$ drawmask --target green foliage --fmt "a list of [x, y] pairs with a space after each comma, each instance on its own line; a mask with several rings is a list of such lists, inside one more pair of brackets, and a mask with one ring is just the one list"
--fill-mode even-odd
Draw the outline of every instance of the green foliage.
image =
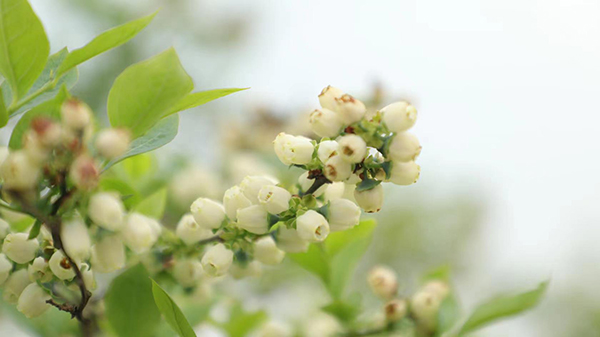
[[0, 128], [6, 125], [8, 121], [9, 117], [9, 113], [5, 105], [3, 93], [3, 90], [0, 86]]
[[196, 336], [190, 324], [178, 306], [164, 290], [152, 279], [152, 292], [156, 305], [169, 325], [182, 337], [189, 337]]
[[199, 92], [189, 94], [177, 103], [173, 109], [172, 107], [170, 114], [185, 110], [199, 106], [214, 100], [228, 95], [236, 92], [249, 89], [250, 88], [231, 88], [227, 89], [218, 89], [210, 90]]
[[378, 185], [381, 184], [381, 181], [376, 180], [372, 179], [364, 179], [356, 186], [356, 190], [359, 191], [363, 191], [372, 189]]
[[143, 337], [152, 336], [160, 321], [160, 313], [155, 304], [152, 294], [152, 285], [148, 274], [143, 265], [140, 264], [129, 269], [114, 279], [105, 296], [106, 316], [112, 328], [119, 337]]
[[135, 205], [140, 202], [141, 198], [140, 194], [131, 186], [126, 182], [116, 177], [103, 177], [100, 181], [99, 186], [101, 190], [106, 191], [112, 191], [117, 192], [124, 198], [123, 202], [128, 209], [130, 209]]
[[548, 282], [542, 282], [536, 289], [520, 294], [509, 296], [501, 296], [487, 301], [479, 305], [460, 329], [459, 336], [465, 335], [483, 327], [497, 320], [518, 314], [534, 307], [539, 303], [545, 293], [548, 286]]
[[266, 312], [262, 311], [249, 312], [245, 311], [239, 303], [236, 303], [232, 308], [230, 312], [229, 321], [220, 326], [227, 332], [228, 337], [240, 337], [247, 336], [248, 333], [264, 322], [267, 318]]
[[135, 211], [155, 219], [159, 219], [163, 216], [167, 199], [167, 188], [162, 188], [141, 201], [135, 207]]
[[453, 294], [449, 294], [449, 296], [444, 299], [439, 309], [437, 317], [437, 325], [436, 336], [442, 336], [445, 332], [449, 331], [453, 328], [460, 318], [461, 311], [458, 302], [457, 298]]
[[25, 94], [43, 70], [49, 53], [50, 47], [42, 24], [26, 0], [0, 0], [0, 71], [10, 86], [14, 103]]

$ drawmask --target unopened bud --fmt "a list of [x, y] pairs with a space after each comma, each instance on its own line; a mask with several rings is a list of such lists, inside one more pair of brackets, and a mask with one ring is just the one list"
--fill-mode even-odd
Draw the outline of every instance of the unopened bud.
[[9, 276], [11, 271], [12, 271], [13, 266], [9, 259], [7, 258], [5, 254], [0, 254], [0, 286], [2, 286]]
[[82, 190], [90, 190], [96, 187], [99, 179], [99, 171], [94, 159], [86, 155], [81, 155], [74, 160], [71, 166], [70, 171], [70, 176], [72, 180], [76, 187]]
[[43, 163], [48, 160], [50, 154], [50, 150], [41, 143], [37, 134], [33, 130], [29, 130], [23, 135], [22, 144], [23, 150], [27, 155], [30, 160], [38, 166], [42, 166]]
[[36, 283], [31, 283], [24, 289], [19, 297], [17, 306], [17, 310], [22, 313], [28, 318], [33, 318], [39, 316], [45, 312], [51, 306], [45, 302], [52, 297], [47, 293]]
[[101, 240], [92, 247], [91, 259], [91, 263], [95, 271], [99, 273], [108, 273], [116, 271], [124, 267], [126, 262], [125, 248], [121, 239], [116, 235], [104, 236]]
[[348, 162], [353, 163], [360, 163], [364, 159], [367, 154], [367, 149], [366, 142], [360, 136], [353, 134], [348, 134], [338, 139], [339, 149], [339, 154], [342, 158]]
[[10, 231], [10, 227], [9, 223], [5, 220], [0, 218], [0, 240], [3, 240]]
[[343, 181], [349, 178], [352, 174], [352, 165], [347, 161], [343, 159], [341, 155], [335, 155], [328, 159], [325, 165], [323, 172], [328, 179], [332, 181]]
[[336, 103], [336, 109], [341, 119], [345, 125], [349, 125], [359, 121], [365, 116], [366, 112], [366, 108], [363, 102], [347, 94], [335, 99]]
[[384, 309], [386, 320], [389, 322], [396, 322], [402, 319], [406, 316], [408, 310], [408, 306], [406, 300], [394, 299], [385, 304]]
[[39, 166], [29, 158], [25, 151], [19, 150], [20, 151], [11, 152], [0, 167], [0, 175], [4, 182], [3, 188], [14, 190], [29, 190], [35, 187], [39, 180], [41, 171]]
[[319, 159], [322, 163], [326, 163], [327, 160], [338, 153], [339, 144], [335, 141], [331, 140], [327, 140], [325, 141], [321, 141], [318, 145], [317, 155]]
[[202, 266], [207, 275], [215, 277], [224, 275], [230, 267], [233, 261], [233, 252], [229, 250], [222, 244], [218, 243], [207, 250], [201, 260]]
[[392, 162], [392, 168], [390, 172], [390, 176], [389, 181], [397, 185], [410, 185], [417, 182], [420, 176], [420, 166], [413, 161], [409, 162]]
[[275, 242], [271, 236], [266, 236], [260, 238], [254, 242], [253, 250], [253, 254], [254, 258], [264, 264], [271, 265], [275, 265], [281, 263], [285, 256], [285, 252], [281, 250], [277, 247]]
[[310, 210], [300, 216], [296, 220], [296, 224], [299, 237], [307, 241], [312, 242], [320, 242], [324, 240], [329, 234], [330, 230], [329, 225], [326, 219], [320, 214], [313, 210]]
[[237, 218], [237, 211], [240, 209], [245, 208], [253, 204], [244, 194], [239, 186], [234, 186], [225, 191], [223, 199], [223, 203], [227, 217], [231, 220], [235, 221]]
[[354, 191], [354, 196], [357, 203], [364, 211], [368, 213], [372, 213], [379, 212], [383, 204], [384, 196], [383, 192], [383, 188], [381, 183], [373, 188], [366, 190], [361, 191], [357, 190]]
[[48, 262], [42, 257], [36, 257], [33, 261], [28, 267], [28, 274], [31, 281], [34, 282], [38, 280], [43, 283], [49, 282], [53, 276], [49, 268]]
[[322, 107], [326, 109], [333, 110], [337, 109], [336, 98], [340, 97], [345, 94], [342, 90], [331, 86], [328, 86], [323, 89], [318, 97], [320, 103]]
[[111, 128], [100, 131], [95, 142], [96, 149], [97, 149], [99, 154], [105, 158], [109, 159], [113, 159], [122, 155], [128, 150], [131, 140], [130, 132], [126, 129], [118, 128]]
[[329, 210], [328, 219], [331, 232], [337, 231], [341, 231], [349, 229], [359, 224], [361, 212], [360, 208], [353, 202], [347, 199], [337, 198], [338, 199], [331, 200], [329, 204]]
[[274, 214], [278, 214], [283, 212], [289, 209], [289, 203], [291, 199], [291, 193], [284, 188], [272, 185], [266, 185], [268, 186], [263, 186], [259, 193], [258, 198], [259, 202], [269, 213]]
[[88, 214], [91, 220], [97, 225], [111, 231], [117, 231], [122, 229], [125, 212], [125, 208], [120, 198], [114, 194], [106, 192], [98, 192], [91, 196], [88, 208]]
[[396, 275], [394, 271], [387, 267], [381, 266], [377, 266], [370, 270], [367, 277], [367, 281], [370, 287], [374, 294], [383, 299], [389, 299], [395, 296], [397, 292], [398, 288], [398, 283]]
[[237, 210], [237, 226], [251, 233], [258, 234], [264, 234], [268, 232], [269, 228], [269, 224], [267, 218], [268, 214], [266, 210], [260, 205], [252, 205], [242, 209]]
[[264, 186], [269, 185], [277, 185], [277, 180], [271, 177], [267, 176], [246, 176], [240, 184], [240, 188], [243, 194], [254, 204], [259, 204], [258, 195], [260, 191]]
[[61, 237], [64, 248], [66, 252], [71, 258], [79, 263], [85, 260], [89, 257], [91, 247], [91, 243], [87, 227], [83, 221], [79, 218], [75, 218], [63, 223], [61, 230]]
[[57, 277], [62, 280], [72, 280], [75, 276], [75, 272], [73, 267], [66, 256], [64, 255], [62, 251], [58, 250], [54, 252], [49, 261], [49, 267], [53, 274]]
[[435, 295], [442, 301], [448, 296], [450, 292], [450, 288], [448, 284], [445, 282], [438, 280], [435, 280], [427, 282], [422, 289], [431, 293]]
[[10, 233], [5, 237], [2, 247], [2, 252], [11, 260], [19, 264], [23, 264], [28, 262], [34, 259], [39, 248], [39, 243], [37, 239], [33, 239], [29, 240], [27, 233]]
[[156, 242], [161, 232], [160, 225], [156, 221], [138, 213], [130, 213], [127, 217], [125, 225], [122, 231], [122, 237], [126, 245], [135, 253], [140, 254], [149, 250]]
[[391, 132], [401, 132], [405, 131], [409, 129], [415, 124], [417, 117], [417, 110], [411, 105], [407, 102], [401, 101], [389, 105], [380, 110], [383, 116], [383, 121]]
[[199, 260], [193, 259], [183, 259], [175, 262], [175, 266], [173, 268], [173, 275], [178, 283], [185, 287], [191, 287], [197, 284], [203, 274], [202, 266]]
[[403, 132], [395, 135], [392, 140], [389, 147], [389, 155], [393, 161], [404, 162], [413, 161], [417, 158], [420, 153], [422, 148], [418, 139], [415, 135], [407, 132]]
[[280, 161], [286, 165], [290, 165], [294, 164], [301, 165], [307, 164], [311, 161], [314, 150], [314, 146], [311, 139], [301, 136], [294, 136], [282, 132], [277, 136], [273, 142], [275, 152]]
[[50, 119], [43, 117], [37, 117], [32, 120], [31, 124], [31, 128], [37, 136], [37, 138], [42, 145], [49, 148], [52, 148], [56, 146], [61, 142], [62, 138], [62, 130], [59, 124], [54, 122]]
[[312, 129], [314, 133], [321, 137], [333, 137], [337, 136], [340, 132], [343, 126], [342, 122], [336, 112], [325, 108], [320, 110], [318, 109], [313, 111], [310, 115], [310, 124]]
[[437, 314], [441, 305], [441, 301], [438, 296], [428, 291], [418, 291], [412, 298], [410, 304], [410, 310], [420, 326], [429, 331], [435, 330]]
[[185, 214], [178, 223], [176, 230], [176, 235], [187, 245], [192, 245], [202, 240], [210, 238], [213, 234], [209, 228], [203, 227], [197, 224], [194, 218], [191, 214]]
[[225, 218], [225, 211], [223, 205], [213, 200], [206, 198], [199, 198], [193, 202], [190, 208], [191, 213], [196, 221], [197, 224], [205, 228], [215, 229], [220, 227]]
[[95, 290], [97, 285], [95, 279], [93, 271], [90, 266], [86, 263], [82, 263], [79, 267], [85, 285], [88, 290]]
[[61, 117], [63, 124], [72, 129], [77, 131], [81, 131], [87, 127], [90, 124], [92, 116], [91, 109], [84, 103], [74, 98], [71, 98], [64, 102], [61, 108]]
[[31, 282], [29, 279], [28, 273], [26, 269], [21, 269], [12, 273], [4, 284], [2, 294], [3, 292], [3, 300], [10, 304], [17, 304], [19, 298], [23, 291]]
[[297, 230], [292, 228], [288, 228], [282, 225], [278, 230], [277, 235], [277, 247], [285, 252], [290, 253], [297, 253], [306, 252], [309, 246], [309, 242], [301, 238], [298, 234]]

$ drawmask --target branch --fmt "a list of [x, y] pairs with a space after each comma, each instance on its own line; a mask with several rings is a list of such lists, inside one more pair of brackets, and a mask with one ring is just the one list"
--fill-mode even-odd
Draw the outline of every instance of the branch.
[[313, 171], [309, 171], [308, 179], [315, 179], [311, 187], [302, 193], [300, 193], [300, 197], [311, 194], [318, 190], [319, 188], [325, 184], [328, 184], [332, 182], [324, 176], [321, 170], [315, 170]]

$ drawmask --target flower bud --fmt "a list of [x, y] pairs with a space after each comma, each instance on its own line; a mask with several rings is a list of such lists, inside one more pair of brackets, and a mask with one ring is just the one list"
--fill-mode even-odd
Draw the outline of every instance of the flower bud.
[[130, 213], [127, 218], [122, 233], [123, 242], [135, 253], [140, 254], [150, 249], [156, 242], [160, 234], [160, 224], [157, 229], [157, 224], [154, 220], [138, 213]]
[[193, 201], [199, 197], [206, 197], [214, 199], [220, 196], [221, 190], [221, 184], [220, 177], [214, 172], [195, 166], [190, 166], [176, 173], [170, 184], [170, 191], [169, 195], [178, 207], [188, 207]]
[[92, 247], [91, 259], [91, 263], [95, 271], [99, 273], [108, 273], [116, 271], [124, 267], [126, 262], [125, 248], [121, 239], [116, 234], [104, 237]]
[[321, 141], [318, 145], [317, 155], [319, 159], [322, 163], [325, 163], [328, 159], [334, 155], [336, 155], [339, 147], [339, 145], [336, 141], [332, 140], [324, 140], [326, 141]]
[[113, 159], [122, 155], [128, 150], [131, 140], [130, 132], [126, 129], [120, 128], [108, 128], [99, 132], [95, 142], [96, 149], [97, 149], [99, 154], [105, 158], [109, 159]]
[[0, 167], [4, 161], [5, 161], [9, 154], [9, 150], [7, 146], [0, 146]]
[[58, 250], [54, 252], [49, 261], [49, 267], [53, 274], [57, 277], [62, 280], [72, 280], [75, 276], [75, 272], [73, 267], [66, 256], [64, 255], [62, 251]]
[[340, 97], [335, 99], [336, 103], [336, 107], [335, 111], [337, 111], [342, 121], [345, 125], [349, 125], [359, 121], [365, 116], [366, 112], [366, 108], [364, 103], [347, 94], [345, 94]]
[[190, 208], [192, 214], [197, 224], [205, 228], [215, 229], [220, 227], [225, 218], [225, 211], [223, 205], [213, 200], [205, 198], [198, 198], [192, 204]]
[[398, 283], [396, 275], [394, 271], [387, 267], [381, 266], [376, 266], [370, 270], [367, 277], [367, 281], [370, 287], [374, 294], [383, 299], [388, 299], [392, 298], [396, 295], [398, 288]]
[[197, 284], [200, 279], [204, 273], [200, 261], [193, 259], [184, 259], [176, 261], [173, 270], [173, 275], [178, 283], [185, 287], [191, 287]]
[[261, 189], [266, 185], [277, 185], [277, 180], [271, 177], [267, 176], [247, 176], [241, 181], [240, 188], [243, 194], [254, 204], [258, 204], [258, 195]]
[[353, 202], [347, 199], [338, 198], [330, 201], [328, 211], [329, 209], [328, 220], [331, 232], [346, 230], [351, 228], [359, 224], [361, 212], [359, 207]]
[[339, 155], [346, 161], [352, 163], [360, 163], [364, 159], [367, 154], [367, 149], [366, 142], [360, 136], [353, 134], [348, 134], [338, 139], [339, 149]]
[[5, 220], [0, 218], [0, 240], [2, 240], [7, 236], [10, 231], [10, 227], [9, 223]]
[[0, 254], [0, 286], [2, 286], [9, 276], [13, 266], [9, 259], [7, 258], [5, 254]]
[[82, 274], [82, 278], [87, 289], [90, 290], [95, 290], [96, 288], [96, 282], [94, 276], [94, 274], [90, 266], [86, 263], [82, 263], [79, 267], [81, 274]]
[[17, 306], [17, 310], [22, 313], [28, 318], [33, 318], [39, 316], [45, 312], [51, 306], [45, 302], [52, 297], [47, 293], [36, 283], [31, 283], [24, 289], [19, 297]]
[[28, 274], [31, 282], [34, 282], [38, 280], [43, 283], [49, 282], [53, 277], [53, 276], [49, 268], [48, 262], [42, 257], [36, 257], [33, 261], [28, 267]]
[[87, 227], [83, 221], [79, 218], [75, 218], [63, 223], [61, 230], [61, 235], [63, 246], [66, 252], [74, 261], [81, 262], [85, 260], [89, 257], [91, 247], [91, 243]]
[[393, 299], [385, 304], [384, 309], [386, 320], [389, 322], [396, 322], [402, 319], [406, 316], [408, 309], [407, 301], [398, 299]]
[[0, 175], [4, 183], [3, 187], [7, 189], [16, 190], [29, 190], [34, 188], [39, 180], [41, 171], [39, 166], [29, 158], [25, 151], [19, 150], [10, 153], [0, 167]]
[[328, 235], [330, 231], [329, 225], [326, 219], [320, 214], [313, 210], [310, 210], [305, 213], [296, 219], [296, 226], [299, 237], [307, 241], [312, 242], [320, 242], [324, 240]]
[[269, 228], [269, 224], [267, 218], [267, 212], [262, 206], [258, 205], [252, 205], [242, 209], [237, 210], [237, 226], [251, 233], [258, 234], [264, 234], [268, 232]]
[[71, 179], [77, 188], [84, 190], [90, 190], [96, 187], [99, 179], [99, 171], [93, 158], [86, 155], [81, 155], [74, 160], [71, 166], [70, 171], [70, 175]]
[[321, 137], [334, 137], [338, 135], [343, 127], [342, 122], [336, 112], [325, 108], [321, 110], [317, 109], [313, 111], [310, 115], [310, 124], [312, 129], [314, 133]]
[[389, 147], [389, 155], [392, 160], [398, 162], [404, 162], [413, 161], [417, 158], [421, 151], [421, 146], [417, 137], [410, 133], [406, 132], [402, 132], [395, 135], [392, 140]]
[[352, 164], [343, 159], [341, 155], [335, 155], [328, 159], [325, 165], [323, 172], [328, 179], [332, 181], [343, 181], [349, 178], [352, 174]]
[[[308, 178], [309, 172], [307, 171], [300, 175], [298, 179], [298, 182], [302, 191], [304, 192], [308, 191], [315, 181], [314, 177], [310, 179]], [[325, 184], [321, 186], [315, 191], [311, 194], [315, 197], [318, 197], [324, 193], [327, 187], [327, 185]]]
[[74, 98], [71, 98], [64, 102], [61, 108], [61, 117], [63, 124], [75, 131], [81, 131], [87, 127], [90, 123], [92, 118], [92, 113], [90, 108], [84, 103]]
[[296, 229], [290, 228], [284, 226], [280, 226], [278, 230], [277, 235], [277, 247], [285, 252], [290, 253], [297, 253], [306, 252], [309, 246], [309, 242], [300, 238]]
[[438, 297], [440, 301], [442, 301], [448, 296], [450, 292], [450, 288], [448, 284], [445, 282], [438, 280], [434, 280], [428, 282], [424, 285], [422, 289], [431, 293]]
[[336, 88], [329, 85], [323, 89], [318, 97], [321, 105], [324, 109], [334, 110], [337, 109], [336, 98], [341, 97], [345, 93], [340, 89]]
[[19, 264], [23, 264], [28, 262], [34, 259], [39, 248], [39, 243], [37, 239], [28, 240], [28, 233], [9, 233], [6, 237], [3, 242], [2, 251], [9, 259]]
[[306, 324], [304, 334], [303, 336], [318, 337], [333, 337], [338, 336], [342, 333], [343, 329], [338, 320], [330, 315], [326, 314], [320, 314], [315, 317], [310, 317], [310, 324]]
[[31, 282], [29, 279], [28, 273], [26, 269], [19, 269], [11, 274], [3, 286], [3, 300], [8, 303], [13, 304], [17, 304], [19, 298], [23, 291]]
[[311, 161], [314, 150], [314, 145], [310, 139], [302, 136], [294, 136], [282, 132], [277, 136], [273, 142], [274, 144], [274, 150], [280, 161], [286, 165], [290, 165], [294, 164], [301, 165], [307, 164]]
[[33, 130], [29, 130], [23, 135], [22, 144], [23, 149], [30, 160], [33, 163], [37, 166], [42, 166], [43, 163], [48, 160], [50, 154], [50, 150], [43, 145], [36, 134]]
[[393, 162], [389, 180], [393, 183], [397, 185], [410, 185], [417, 182], [419, 178], [420, 174], [420, 166], [413, 161], [409, 162]]
[[285, 252], [281, 250], [277, 247], [275, 242], [271, 236], [265, 236], [260, 238], [254, 242], [253, 250], [253, 254], [254, 258], [264, 264], [271, 265], [275, 265], [281, 263], [285, 256]]
[[280, 322], [271, 321], [262, 325], [257, 334], [257, 337], [292, 337], [293, 335], [292, 331], [291, 331], [290, 327]]
[[380, 184], [371, 189], [359, 191], [357, 190], [354, 191], [354, 196], [357, 203], [364, 211], [368, 213], [372, 213], [379, 212], [382, 206], [384, 197], [382, 184]]
[[435, 330], [437, 314], [441, 304], [441, 300], [434, 294], [428, 291], [419, 291], [411, 298], [410, 307], [412, 314], [420, 325], [427, 330], [431, 331]]
[[95, 224], [105, 229], [112, 231], [117, 231], [121, 229], [123, 225], [123, 221], [125, 213], [125, 208], [120, 198], [114, 194], [105, 192], [94, 193], [90, 199], [88, 207], [88, 215]]
[[259, 277], [262, 273], [262, 265], [257, 261], [255, 260], [248, 263], [244, 266], [238, 263], [233, 263], [229, 270], [229, 274], [236, 279], [240, 279], [248, 277]]
[[258, 195], [258, 199], [260, 204], [271, 214], [278, 214], [283, 212], [289, 209], [289, 203], [292, 197], [291, 193], [284, 188], [272, 185], [268, 185], [262, 187]]
[[224, 275], [230, 267], [233, 261], [233, 252], [229, 250], [222, 244], [218, 243], [207, 250], [201, 260], [202, 266], [207, 275], [215, 277]]
[[31, 128], [35, 133], [41, 145], [48, 148], [52, 148], [56, 146], [61, 142], [62, 138], [62, 130], [59, 124], [54, 122], [50, 119], [43, 117], [35, 117], [31, 122]]
[[392, 132], [401, 132], [405, 131], [409, 129], [415, 124], [417, 116], [417, 112], [415, 108], [407, 102], [403, 101], [399, 101], [401, 102], [396, 102], [389, 105], [380, 110], [382, 114], [383, 121], [388, 128]]
[[191, 214], [185, 214], [180, 220], [177, 226], [176, 231], [176, 235], [187, 245], [192, 245], [200, 241], [211, 237], [213, 233], [210, 229], [200, 226], [196, 222], [194, 218]]
[[237, 219], [237, 211], [240, 209], [245, 208], [253, 204], [243, 193], [239, 186], [234, 186], [224, 192], [223, 203], [227, 217], [234, 221]]

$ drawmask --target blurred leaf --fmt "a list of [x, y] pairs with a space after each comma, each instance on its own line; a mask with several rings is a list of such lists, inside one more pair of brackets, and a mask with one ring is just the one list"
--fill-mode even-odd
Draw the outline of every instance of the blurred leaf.
[[14, 128], [9, 143], [9, 147], [13, 150], [18, 149], [22, 147], [22, 141], [24, 133], [30, 128], [31, 121], [35, 118], [41, 116], [56, 120], [60, 120], [60, 109], [63, 102], [69, 95], [65, 86], [63, 85], [60, 91], [55, 98], [39, 105], [33, 108], [23, 115]]
[[13, 102], [22, 97], [28, 90], [42, 71], [49, 55], [50, 46], [42, 24], [26, 0], [0, 0], [0, 71], [10, 86], [13, 98]]
[[105, 296], [106, 314], [107, 319], [117, 335], [121, 337], [147, 337], [152, 336], [160, 321], [160, 313], [155, 304], [152, 294], [152, 286], [148, 273], [142, 264], [140, 264], [131, 268], [120, 275], [113, 280]]
[[377, 180], [371, 179], [363, 179], [356, 187], [356, 191], [363, 191], [372, 189], [381, 183], [382, 182]]
[[421, 277], [421, 283], [425, 283], [429, 281], [438, 280], [448, 283], [450, 282], [451, 269], [449, 265], [445, 265], [438, 267], [427, 272]]
[[41, 228], [42, 223], [38, 220], [35, 220], [35, 221], [31, 229], [30, 230], [28, 238], [30, 240], [35, 238], [39, 235]]
[[376, 220], [372, 219], [368, 219], [366, 220], [362, 220], [359, 225], [347, 230], [336, 232], [330, 233], [325, 242], [325, 244], [328, 254], [332, 256], [336, 255], [343, 248], [353, 242], [360, 239], [372, 237], [371, 236], [377, 224]]
[[152, 291], [156, 305], [169, 325], [182, 337], [187, 337], [196, 336], [195, 332], [186, 318], [183, 314], [181, 310], [171, 298], [153, 279], [152, 282]]
[[441, 305], [437, 315], [437, 327], [435, 337], [442, 336], [444, 332], [448, 331], [457, 323], [460, 318], [460, 308], [457, 301], [456, 297], [451, 294], [445, 298]]
[[36, 219], [25, 214], [22, 218], [14, 221], [9, 221], [9, 224], [12, 232], [24, 232], [29, 228], [35, 223]]
[[161, 219], [164, 213], [166, 203], [167, 199], [167, 188], [162, 188], [141, 201], [140, 203], [135, 206], [135, 211], [155, 219]]
[[98, 55], [123, 44], [128, 41], [136, 35], [149, 24], [157, 13], [156, 11], [152, 14], [147, 16], [113, 28], [102, 33], [96, 37], [86, 45], [78, 49], [72, 51], [66, 58], [65, 62], [63, 62], [57, 72], [60, 75], [68, 71], [78, 65]]
[[548, 286], [548, 282], [543, 282], [534, 290], [516, 295], [508, 296], [501, 296], [490, 300], [479, 305], [464, 324], [461, 329], [458, 335], [461, 336], [467, 334], [483, 327], [497, 320], [515, 315], [532, 308], [538, 304], [545, 293]]
[[125, 159], [136, 155], [154, 150], [167, 144], [173, 140], [177, 134], [179, 123], [179, 117], [177, 113], [161, 120], [144, 135], [134, 140], [125, 154], [112, 160], [105, 166], [103, 170], [106, 170], [115, 164]]
[[311, 244], [306, 252], [300, 253], [287, 254], [291, 259], [303, 268], [319, 277], [325, 284], [329, 284], [329, 261], [327, 256], [324, 250], [321, 246], [315, 244]]
[[267, 319], [267, 315], [265, 311], [246, 312], [238, 302], [231, 310], [229, 321], [223, 324], [222, 327], [227, 333], [229, 337], [240, 337], [247, 336], [248, 333], [260, 325]]
[[250, 88], [229, 88], [227, 89], [218, 89], [203, 91], [201, 92], [191, 93], [186, 96], [176, 104], [169, 114], [172, 114], [181, 111], [196, 107], [207, 103], [214, 100], [228, 95], [236, 92], [249, 89]]
[[343, 301], [338, 299], [327, 305], [321, 308], [325, 312], [330, 314], [337, 318], [341, 321], [346, 323], [350, 323], [354, 321], [356, 317], [360, 314], [360, 294], [355, 292], [354, 296], [350, 296], [347, 300]]
[[7, 123], [9, 118], [9, 114], [4, 100], [3, 91], [2, 87], [0, 87], [0, 128], [5, 126]]
[[122, 197], [126, 197], [123, 202], [128, 209], [131, 209], [131, 207], [139, 202], [141, 198], [138, 192], [126, 182], [118, 178], [114, 177], [103, 177], [100, 181], [99, 186], [101, 190], [108, 191], [114, 191], [119, 193]]
[[134, 138], [141, 136], [154, 126], [159, 120], [170, 114], [170, 109], [188, 94], [193, 88], [192, 80], [182, 67], [175, 51], [171, 48], [149, 59], [133, 65], [124, 70], [116, 79], [109, 93], [108, 100], [108, 114], [111, 125], [115, 127], [126, 127], [130, 129]]
[[148, 154], [142, 154], [132, 157], [131, 157], [121, 163], [121, 165], [128, 178], [134, 180], [138, 180], [149, 174], [154, 171], [155, 167], [155, 159], [152, 155]]

